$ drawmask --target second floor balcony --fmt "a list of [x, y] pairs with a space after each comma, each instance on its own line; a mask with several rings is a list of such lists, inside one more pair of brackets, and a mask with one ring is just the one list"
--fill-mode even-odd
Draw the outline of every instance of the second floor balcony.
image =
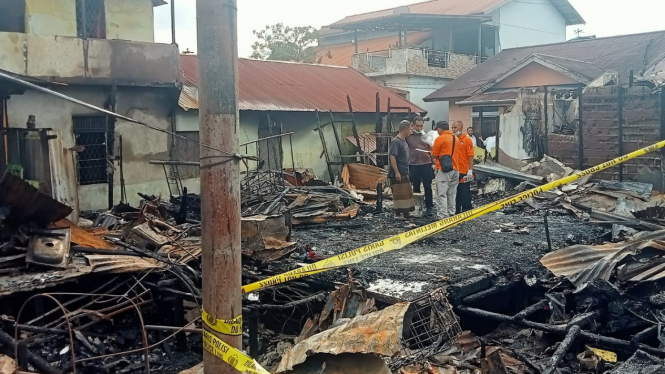
[[439, 78], [454, 79], [470, 70], [481, 62], [478, 56], [461, 54], [444, 51], [439, 51], [421, 48], [399, 48], [382, 51], [359, 53], [353, 55], [353, 67], [368, 76], [373, 77], [388, 75], [410, 75]]

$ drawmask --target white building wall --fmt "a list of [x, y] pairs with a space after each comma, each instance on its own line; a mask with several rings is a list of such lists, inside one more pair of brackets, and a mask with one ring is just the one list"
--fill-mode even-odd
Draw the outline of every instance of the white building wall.
[[[96, 111], [41, 92], [27, 90], [23, 95], [12, 95], [7, 102], [7, 112], [10, 127], [24, 127], [29, 115], [35, 115], [38, 128], [51, 128], [59, 137], [57, 142], [52, 142], [49, 146], [61, 148], [50, 150], [51, 154], [58, 153], [58, 160], [63, 163], [58, 169], [63, 173], [57, 178], [66, 178], [76, 186], [78, 196], [60, 196], [63, 202], [73, 204], [78, 200], [79, 211], [108, 208], [108, 184], [104, 183], [77, 186], [76, 165], [76, 155], [71, 149], [75, 144], [72, 116], [100, 115]], [[129, 205], [138, 206], [140, 199], [138, 192], [168, 197], [168, 188], [162, 167], [158, 165], [149, 165], [148, 160], [169, 160], [169, 142], [168, 135], [136, 124], [118, 120], [115, 125], [116, 151], [118, 147], [118, 136], [123, 136], [123, 168]], [[166, 89], [144, 88], [130, 88], [118, 87], [116, 112], [165, 130], [171, 127], [169, 116], [171, 102], [168, 98], [169, 94]], [[102, 108], [108, 97], [108, 90], [103, 88], [71, 87], [57, 88], [57, 91]], [[120, 199], [120, 172], [116, 162], [116, 171], [114, 175], [114, 202], [118, 203]], [[193, 192], [198, 191], [198, 187], [189, 189]], [[64, 190], [74, 193], [70, 188]]]
[[425, 97], [439, 89], [451, 80], [446, 79], [429, 77], [421, 77], [400, 75], [395, 76], [382, 77], [378, 80], [386, 86], [401, 90], [408, 91], [408, 100], [422, 108], [428, 111], [428, 117], [432, 120], [438, 121], [445, 120], [447, 121], [449, 116], [449, 109], [448, 102], [428, 102], [422, 101]]
[[566, 40], [566, 20], [553, 5], [547, 0], [527, 0], [529, 1], [510, 2], [498, 9], [493, 16], [493, 22], [499, 26], [499, 39], [500, 49], [505, 49], [552, 43], [563, 42]]

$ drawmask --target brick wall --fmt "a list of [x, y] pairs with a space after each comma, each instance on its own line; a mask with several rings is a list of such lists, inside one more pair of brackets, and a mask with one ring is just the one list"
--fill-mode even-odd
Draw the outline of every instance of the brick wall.
[[567, 165], [575, 169], [576, 169], [578, 164], [579, 144], [577, 136], [573, 135], [549, 134], [548, 137], [548, 152], [550, 156], [555, 158]]
[[[624, 149], [625, 154], [652, 144], [660, 140], [661, 115], [663, 108], [661, 108], [661, 100], [659, 94], [652, 94], [652, 89], [645, 87], [634, 87], [628, 89], [624, 96], [624, 123], [623, 127]], [[661, 157], [660, 153], [652, 153], [626, 162], [624, 168], [624, 174], [631, 179], [643, 166], [647, 166], [652, 169], [662, 170]]]
[[[618, 99], [619, 89], [616, 85], [609, 87], [602, 87], [588, 88], [584, 93], [582, 106], [584, 149], [584, 167], [589, 167], [603, 163], [619, 156], [619, 110]], [[597, 174], [598, 178], [611, 180], [618, 179], [619, 167], [613, 167]]]
[[[586, 168], [596, 165], [620, 156], [619, 134], [619, 87], [614, 86], [587, 88], [583, 96], [582, 108], [584, 149], [584, 163]], [[646, 87], [634, 87], [626, 89], [623, 95], [623, 153], [626, 154], [660, 141], [661, 115], [662, 111], [660, 94], [652, 94], [652, 90]], [[548, 153], [573, 168], [579, 168], [579, 135], [570, 135], [548, 134]], [[623, 163], [624, 180], [634, 180], [640, 169], [646, 166], [653, 170], [662, 171], [661, 153], [652, 153]], [[619, 166], [597, 173], [597, 178], [615, 180], [619, 179]]]

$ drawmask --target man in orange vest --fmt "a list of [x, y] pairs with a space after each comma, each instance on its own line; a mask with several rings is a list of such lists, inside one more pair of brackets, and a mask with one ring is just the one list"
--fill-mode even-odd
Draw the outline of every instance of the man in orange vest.
[[436, 183], [436, 198], [437, 218], [443, 219], [455, 214], [455, 210], [457, 187], [459, 180], [459, 175], [456, 156], [455, 158], [457, 139], [449, 129], [449, 124], [445, 121], [440, 121], [435, 125], [435, 129], [439, 134], [433, 145], [431, 153], [435, 161], [436, 173], [435, 177]]
[[456, 200], [456, 214], [471, 210], [472, 208], [472, 199], [470, 185], [473, 178], [473, 161], [475, 153], [472, 139], [463, 131], [463, 123], [460, 121], [455, 121], [452, 125], [452, 132], [458, 139], [458, 146], [455, 151], [455, 158], [457, 162], [460, 179], [457, 189]]

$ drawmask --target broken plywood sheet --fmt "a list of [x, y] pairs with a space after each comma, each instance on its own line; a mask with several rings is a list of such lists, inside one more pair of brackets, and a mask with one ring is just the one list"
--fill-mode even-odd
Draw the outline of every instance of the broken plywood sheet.
[[295, 242], [286, 241], [289, 235], [289, 228], [286, 226], [284, 217], [251, 216], [253, 217], [243, 217], [241, 223], [242, 251], [244, 255], [257, 259], [266, 261], [275, 260], [288, 254], [295, 249]]
[[374, 166], [363, 164], [351, 163], [345, 165], [342, 172], [342, 179], [344, 182], [344, 187], [348, 189], [375, 190], [379, 183], [386, 184], [388, 172], [385, 170]]
[[9, 357], [4, 355], [0, 355], [0, 374], [12, 374], [16, 373], [17, 369], [16, 363], [13, 359]]
[[100, 249], [110, 249], [117, 248], [116, 246], [99, 237], [88, 232], [82, 229], [67, 219], [62, 219], [50, 225], [51, 228], [63, 228], [67, 227], [71, 228], [71, 242], [76, 244], [82, 247], [86, 247]]
[[278, 374], [292, 370], [296, 366], [306, 361], [311, 354], [327, 354], [338, 355], [346, 353], [358, 353], [392, 357], [399, 353], [401, 346], [401, 340], [405, 315], [409, 307], [410, 303], [398, 303], [381, 311], [354, 318], [348, 322], [315, 335], [301, 342], [285, 353], [276, 371]]
[[303, 217], [302, 216], [298, 217], [295, 213], [292, 220], [293, 225], [316, 224], [321, 223], [325, 223], [333, 221], [348, 220], [353, 218], [357, 215], [358, 211], [358, 206], [353, 205], [343, 209], [341, 212], [328, 212], [322, 211], [315, 215]]

